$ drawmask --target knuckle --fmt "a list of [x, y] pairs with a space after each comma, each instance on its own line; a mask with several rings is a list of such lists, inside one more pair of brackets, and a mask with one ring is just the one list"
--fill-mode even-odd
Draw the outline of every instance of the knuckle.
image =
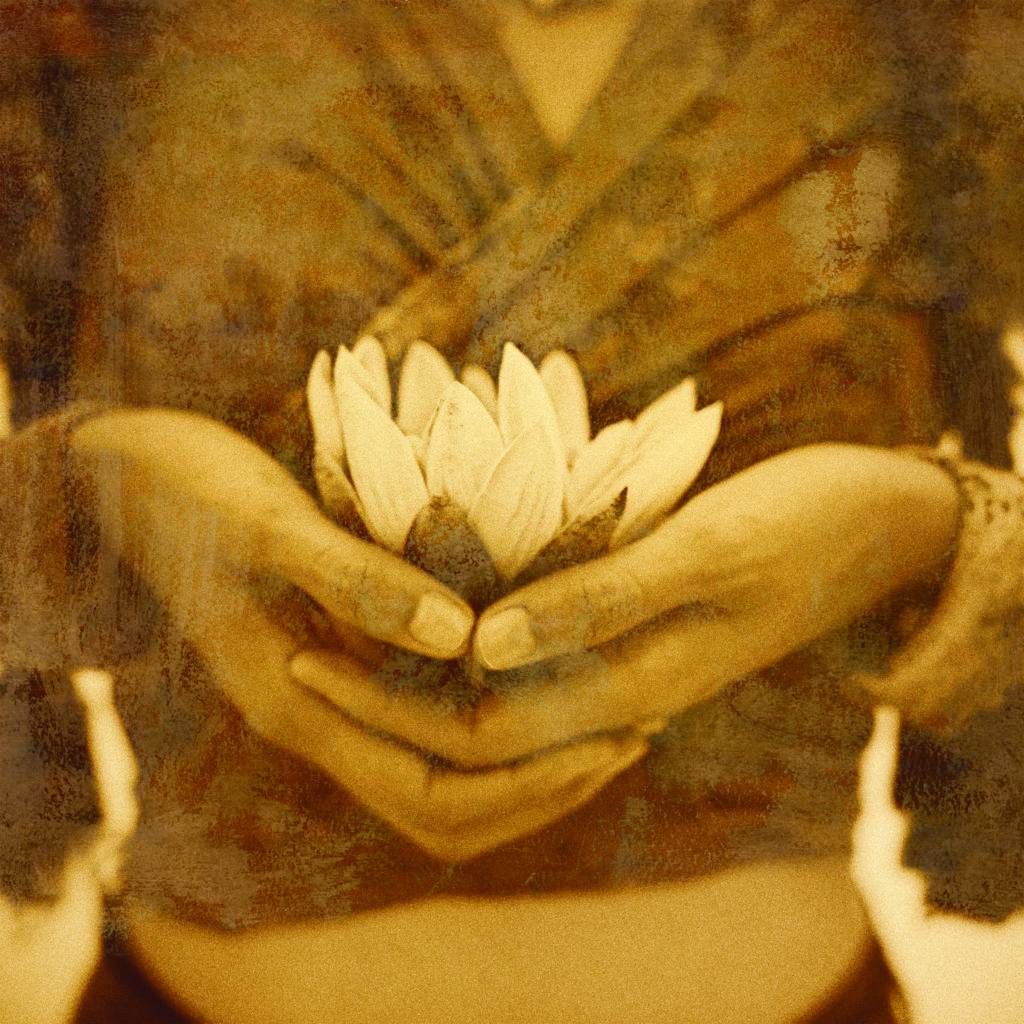
[[341, 581], [342, 599], [351, 612], [354, 624], [363, 631], [374, 635], [392, 636], [402, 631], [411, 613], [411, 598], [404, 588], [403, 566], [396, 560], [394, 565], [387, 563], [387, 553], [366, 547], [370, 550], [360, 552], [355, 558], [349, 578]]
[[635, 596], [635, 592], [625, 576], [592, 566], [580, 566], [556, 589], [547, 594], [542, 606], [532, 610], [548, 650], [555, 653], [583, 650], [598, 640], [620, 620]]
[[605, 618], [609, 595], [607, 588], [602, 586], [588, 572], [580, 572], [571, 590], [562, 595], [562, 600], [551, 604], [547, 631], [549, 642], [557, 648], [578, 649], [586, 646], [594, 632], [596, 626]]
[[312, 552], [312, 556], [319, 564], [328, 568], [324, 585], [326, 598], [334, 604], [334, 610], [350, 618], [353, 625], [362, 628], [366, 619], [365, 600], [360, 600], [360, 595], [365, 595], [365, 583], [368, 573], [363, 554], [347, 547], [340, 548], [325, 544]]
[[580, 609], [586, 619], [592, 620], [600, 614], [606, 607], [611, 589], [607, 582], [595, 577], [593, 573], [588, 571], [588, 567], [582, 567], [576, 579], [573, 597], [575, 603]]
[[645, 608], [650, 601], [652, 581], [632, 560], [626, 560], [617, 570], [614, 579], [610, 579], [602, 584], [603, 594], [597, 594], [593, 597], [600, 602], [601, 608], [600, 616], [593, 624], [598, 628], [609, 631], [613, 631], [630, 626], [643, 617]]

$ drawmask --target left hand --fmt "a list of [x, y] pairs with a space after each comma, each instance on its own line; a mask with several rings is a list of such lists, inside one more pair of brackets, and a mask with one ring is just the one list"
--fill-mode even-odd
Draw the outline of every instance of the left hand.
[[605, 557], [543, 578], [496, 603], [481, 616], [473, 645], [476, 658], [497, 671], [537, 662], [529, 683], [506, 695], [488, 697], [470, 719], [442, 715], [428, 702], [388, 696], [375, 684], [332, 670], [332, 654], [323, 651], [306, 659], [301, 679], [356, 719], [456, 763], [471, 766], [500, 764], [595, 733], [612, 732], [675, 713], [705, 699], [730, 682], [765, 667], [869, 610], [886, 596], [937, 566], [950, 549], [956, 534], [958, 499], [953, 483], [942, 470], [905, 453], [850, 445], [824, 444], [805, 447], [769, 459], [699, 494], [648, 536]]
[[1000, 924], [936, 910], [928, 901], [927, 875], [904, 864], [905, 845], [911, 828], [911, 815], [896, 808], [893, 797], [898, 758], [900, 723], [896, 709], [884, 706], [876, 709], [873, 734], [862, 755], [859, 786], [860, 810], [853, 832], [851, 874], [862, 894], [872, 926], [909, 1009], [908, 1019], [918, 1024], [1018, 1024], [1024, 1002], [1024, 979], [1019, 966], [1024, 955], [1024, 912], [1018, 910]]

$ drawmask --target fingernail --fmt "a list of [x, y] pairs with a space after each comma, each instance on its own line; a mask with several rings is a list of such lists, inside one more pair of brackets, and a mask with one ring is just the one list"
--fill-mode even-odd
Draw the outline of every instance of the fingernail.
[[536, 641], [532, 631], [530, 619], [525, 609], [518, 607], [513, 607], [485, 617], [478, 626], [476, 638], [476, 648], [479, 659], [491, 670], [500, 670], [515, 667], [529, 661], [536, 650]]
[[454, 657], [463, 652], [473, 625], [473, 616], [468, 610], [446, 596], [430, 591], [421, 597], [408, 627], [409, 632], [414, 639], [440, 657]]

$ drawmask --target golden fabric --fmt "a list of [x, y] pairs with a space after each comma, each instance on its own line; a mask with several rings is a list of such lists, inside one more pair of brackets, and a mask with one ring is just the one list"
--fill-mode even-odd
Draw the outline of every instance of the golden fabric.
[[[488, 22], [486, 5], [463, 0], [329, 4], [316, 0], [151, 4], [144, 46], [126, 44], [92, 100], [110, 114], [95, 222], [78, 301], [73, 397], [108, 403], [181, 406], [222, 418], [260, 441], [306, 479], [309, 434], [297, 393], [314, 353], [374, 329], [395, 357], [416, 336], [492, 369], [505, 339], [536, 357], [556, 345], [576, 352], [596, 400], [596, 423], [635, 409], [688, 373], [697, 377], [703, 401], [725, 400], [723, 436], [699, 487], [786, 448], [823, 439], [886, 445], [934, 441], [943, 418], [934, 384], [933, 306], [941, 299], [905, 187], [916, 155], [905, 151], [898, 128], [906, 82], [880, 43], [874, 14], [851, 0], [718, 0], [674, 16], [672, 0], [649, 0], [636, 34], [564, 152], [547, 144]], [[133, 849], [129, 889], [166, 909], [225, 925], [341, 914], [430, 892], [526, 892], [683, 878], [747, 859], [838, 850], [846, 845], [857, 753], [868, 733], [868, 714], [843, 691], [850, 674], [883, 668], [892, 643], [883, 623], [861, 622], [676, 718], [646, 759], [571, 818], [458, 868], [436, 863], [386, 828], [315, 771], [251, 734], [139, 589], [125, 585], [110, 628], [121, 703], [141, 762], [143, 821]]]

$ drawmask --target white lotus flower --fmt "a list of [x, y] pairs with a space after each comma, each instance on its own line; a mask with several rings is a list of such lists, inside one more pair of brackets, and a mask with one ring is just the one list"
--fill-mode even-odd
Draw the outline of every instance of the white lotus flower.
[[[721, 402], [697, 411], [695, 383], [690, 378], [665, 393], [633, 420], [618, 421], [591, 438], [587, 395], [579, 369], [571, 356], [561, 350], [547, 355], [538, 369], [512, 343], [505, 346], [497, 383], [479, 366], [466, 366], [459, 381], [440, 352], [420, 341], [410, 346], [400, 370], [395, 410], [385, 356], [379, 341], [368, 336], [349, 349], [339, 348], [332, 367], [328, 353], [318, 353], [309, 375], [307, 396], [315, 443], [314, 472], [326, 508], [340, 518], [356, 514], [379, 544], [401, 553], [416, 519], [432, 500], [445, 500], [461, 510], [504, 580], [513, 580], [557, 537], [613, 508], [618, 518], [610, 538], [612, 548], [639, 537], [672, 510], [700, 472], [719, 434]], [[615, 504], [625, 491], [625, 504]]]

